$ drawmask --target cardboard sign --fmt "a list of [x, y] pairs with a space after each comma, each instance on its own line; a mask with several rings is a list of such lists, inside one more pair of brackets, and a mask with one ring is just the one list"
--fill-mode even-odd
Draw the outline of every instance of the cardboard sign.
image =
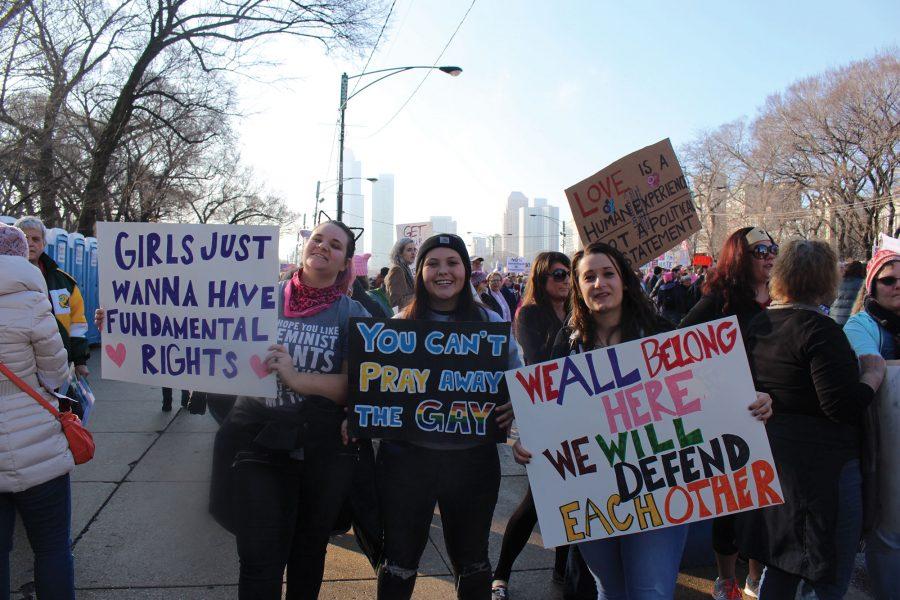
[[565, 191], [583, 246], [595, 241], [602, 241], [615, 247], [629, 257], [633, 265], [641, 265], [669, 250], [701, 229], [689, 188], [668, 138], [624, 157]]
[[353, 318], [350, 327], [349, 352], [349, 398], [348, 425], [353, 436], [368, 438], [388, 438], [436, 442], [462, 438], [505, 442], [505, 433], [497, 427], [494, 412], [497, 405], [509, 401], [503, 375], [508, 366], [510, 328], [508, 323], [459, 322], [447, 323], [393, 319]]
[[401, 224], [396, 224], [397, 235], [397, 239], [405, 237], [412, 238], [415, 242], [417, 248], [429, 237], [433, 234], [433, 229], [432, 222], [424, 222]]
[[278, 258], [278, 227], [267, 226], [196, 225], [149, 223], [103, 223], [98, 223], [100, 305], [106, 309], [102, 338], [102, 370], [103, 378], [196, 391], [272, 397], [276, 394], [275, 374], [270, 374], [262, 362], [270, 345], [276, 342]]
[[527, 469], [545, 546], [549, 547], [661, 528], [782, 503], [783, 498], [764, 427], [746, 408], [755, 401], [755, 391], [736, 318], [732, 317], [508, 372], [506, 377], [523, 445], [534, 455]]
[[524, 257], [507, 257], [506, 269], [508, 273], [526, 273], [530, 271], [531, 266], [531, 262], [526, 260]]

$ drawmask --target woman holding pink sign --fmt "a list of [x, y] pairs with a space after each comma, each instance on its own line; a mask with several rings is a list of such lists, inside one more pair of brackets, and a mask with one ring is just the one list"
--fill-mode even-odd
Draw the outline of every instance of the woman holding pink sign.
[[[551, 356], [557, 358], [587, 352], [671, 330], [673, 325], [657, 315], [628, 261], [620, 251], [604, 243], [595, 242], [575, 254], [572, 264], [572, 315], [567, 325], [560, 330]], [[674, 597], [679, 566], [688, 530], [685, 524], [582, 543], [577, 546], [598, 585], [598, 600], [668, 600]], [[761, 399], [748, 408], [763, 421], [769, 414], [766, 399]], [[530, 463], [531, 455], [518, 440], [514, 448], [516, 460], [522, 464]]]

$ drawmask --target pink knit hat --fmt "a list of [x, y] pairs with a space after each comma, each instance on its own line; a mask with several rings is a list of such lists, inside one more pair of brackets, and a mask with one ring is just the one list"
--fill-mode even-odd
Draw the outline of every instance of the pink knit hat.
[[27, 259], [28, 255], [28, 247], [27, 240], [24, 233], [19, 228], [2, 224], [0, 224], [0, 255], [16, 256], [20, 256]]
[[365, 254], [354, 255], [352, 259], [353, 273], [354, 277], [363, 276], [368, 276], [368, 261], [371, 256], [370, 252]]
[[880, 249], [873, 255], [872, 259], [868, 262], [867, 267], [865, 281], [865, 289], [867, 295], [873, 295], [873, 289], [874, 281], [880, 271], [885, 265], [893, 262], [900, 261], [900, 254], [891, 250], [884, 249]]

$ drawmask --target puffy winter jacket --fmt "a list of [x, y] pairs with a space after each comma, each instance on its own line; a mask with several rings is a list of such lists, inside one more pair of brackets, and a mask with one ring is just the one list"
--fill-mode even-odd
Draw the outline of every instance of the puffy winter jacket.
[[[39, 387], [39, 378], [49, 389], [55, 389], [63, 383], [68, 367], [67, 355], [48, 299], [46, 283], [40, 271], [21, 256], [0, 256], [0, 359], [8, 368], [56, 405], [56, 401]], [[74, 463], [60, 425], [49, 412], [0, 373], [0, 493], [22, 491], [72, 471]]]

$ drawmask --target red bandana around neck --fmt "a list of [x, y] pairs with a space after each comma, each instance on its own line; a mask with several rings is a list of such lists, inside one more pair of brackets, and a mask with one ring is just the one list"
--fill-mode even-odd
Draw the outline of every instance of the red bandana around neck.
[[333, 285], [325, 288], [316, 288], [303, 283], [301, 277], [302, 269], [299, 269], [290, 279], [284, 289], [284, 316], [290, 318], [307, 317], [315, 315], [325, 310], [346, 293], [347, 287], [346, 281], [347, 268], [343, 271]]

